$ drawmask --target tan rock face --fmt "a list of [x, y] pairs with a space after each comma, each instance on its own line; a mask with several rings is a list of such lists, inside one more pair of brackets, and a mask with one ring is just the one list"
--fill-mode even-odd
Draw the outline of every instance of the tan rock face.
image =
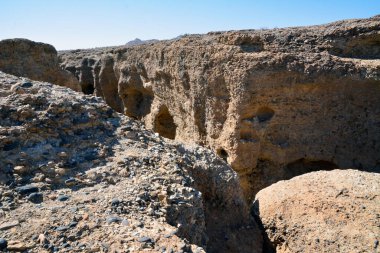
[[253, 209], [254, 213], [261, 222], [267, 238], [267, 252], [274, 249], [278, 252], [379, 252], [380, 228], [379, 224], [380, 220], [380, 175], [376, 173], [361, 172], [354, 170], [334, 170], [330, 172], [324, 171], [309, 173], [305, 175], [299, 176], [287, 181], [281, 181], [262, 190], [257, 194]]
[[57, 52], [53, 46], [47, 44], [34, 42], [26, 39], [9, 39], [0, 41], [0, 71], [18, 76], [27, 77], [34, 80], [45, 81], [71, 88], [77, 91], [81, 90], [78, 81], [68, 71], [60, 69], [58, 62]]
[[[88, 86], [88, 79], [82, 77], [92, 73], [94, 94], [102, 97], [116, 110], [143, 121], [147, 127], [166, 137], [186, 142], [195, 142], [210, 147], [231, 164], [241, 177], [242, 184], [249, 198], [260, 189], [274, 182], [317, 169], [354, 168], [380, 171], [380, 62], [379, 58], [380, 18], [375, 17], [371, 19], [342, 21], [322, 26], [283, 29], [214, 33], [200, 36], [196, 35], [142, 46], [60, 52], [61, 66], [76, 73], [81, 84]], [[93, 61], [91, 70], [82, 66], [84, 62]]]

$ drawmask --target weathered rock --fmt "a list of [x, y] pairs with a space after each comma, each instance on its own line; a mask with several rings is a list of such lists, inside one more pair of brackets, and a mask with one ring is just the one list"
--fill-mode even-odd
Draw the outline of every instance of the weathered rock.
[[268, 240], [266, 245], [277, 252], [379, 252], [378, 242], [380, 238], [380, 174], [364, 172], [353, 170], [335, 170], [329, 171], [314, 172], [299, 176], [287, 181], [281, 181], [262, 190], [257, 194], [253, 208], [253, 212], [262, 224]]
[[[47, 44], [34, 42], [26, 39], [9, 39], [0, 41], [0, 71], [18, 76], [27, 77], [36, 80], [45, 81], [64, 86], [77, 90], [81, 90], [77, 79], [70, 74], [70, 72], [61, 69], [58, 64], [57, 52], [53, 46]], [[27, 82], [22, 85], [23, 88], [31, 88], [27, 86], [32, 84]]]
[[0, 238], [0, 250], [5, 250], [7, 248], [8, 244], [8, 243], [4, 238]]
[[[222, 160], [209, 150], [196, 145], [186, 146], [174, 141], [164, 139], [149, 131], [140, 123], [114, 111], [99, 98], [75, 92], [67, 88], [41, 82], [26, 80], [0, 72], [0, 167], [5, 179], [0, 184], [0, 224], [4, 224], [1, 236], [9, 241], [13, 241], [13, 248], [32, 248], [31, 252], [41, 252], [46, 249], [52, 251], [67, 247], [69, 252], [102, 249], [112, 252], [138, 252], [148, 248], [155, 252], [161, 251], [164, 246], [168, 252], [204, 252], [206, 248], [210, 252], [260, 252], [262, 245], [261, 235], [255, 222], [251, 217], [240, 187], [237, 174]], [[38, 205], [26, 201], [25, 197], [35, 193], [44, 200]], [[31, 237], [43, 234], [45, 243], [29, 244]], [[27, 173], [13, 174], [15, 166], [25, 166]], [[138, 241], [143, 235], [153, 240], [142, 244]], [[61, 196], [70, 196], [69, 201], [61, 202]], [[5, 224], [13, 220], [21, 220], [19, 224]]]
[[[265, 30], [253, 30], [210, 33], [206, 35], [189, 35], [176, 40], [162, 41], [149, 45], [88, 50], [65, 51], [59, 53], [62, 67], [80, 75], [91, 76], [80, 80], [82, 87], [87, 85], [90, 78], [95, 95], [100, 96], [114, 109], [127, 115], [143, 121], [147, 127], [165, 137], [186, 142], [195, 142], [212, 148], [238, 172], [248, 198], [252, 197], [256, 192], [274, 182], [318, 169], [351, 168], [380, 171], [380, 52], [379, 48], [380, 34], [380, 16], [369, 19], [341, 21], [320, 26]], [[83, 60], [91, 63], [89, 69], [83, 67]]]

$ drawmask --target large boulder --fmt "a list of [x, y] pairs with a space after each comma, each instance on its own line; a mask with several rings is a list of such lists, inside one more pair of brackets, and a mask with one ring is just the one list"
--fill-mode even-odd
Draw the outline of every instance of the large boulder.
[[380, 16], [367, 19], [341, 21], [319, 26], [263, 30], [216, 32], [203, 35], [188, 35], [174, 40], [162, 41], [147, 45], [88, 50], [65, 51], [59, 53], [62, 67], [75, 74], [86, 91], [93, 91], [95, 95], [100, 96], [114, 109], [127, 115], [143, 121], [147, 127], [165, 137], [186, 142], [194, 142], [211, 148], [230, 164], [238, 173], [248, 198], [252, 198], [257, 191], [277, 181], [319, 169], [350, 168], [380, 170], [380, 47]]
[[35, 42], [25, 39], [8, 39], [0, 41], [0, 71], [14, 75], [29, 78], [35, 80], [50, 82], [58, 85], [65, 86], [77, 91], [81, 91], [78, 80], [66, 70], [62, 70], [59, 66], [57, 52], [53, 46], [47, 44]]
[[253, 207], [253, 214], [257, 217], [265, 232], [267, 252], [353, 252], [380, 252], [380, 174], [364, 172], [353, 170], [334, 170], [314, 172], [299, 176], [287, 181], [281, 181], [261, 190], [257, 195]]

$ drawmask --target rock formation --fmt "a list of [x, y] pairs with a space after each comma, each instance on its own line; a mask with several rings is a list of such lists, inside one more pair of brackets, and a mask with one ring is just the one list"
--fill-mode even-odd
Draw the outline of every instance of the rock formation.
[[380, 237], [380, 174], [364, 172], [353, 170], [334, 170], [329, 172], [325, 171], [314, 172], [299, 176], [287, 181], [278, 182], [260, 191], [256, 196], [253, 211], [263, 225], [267, 239], [267, 252], [380, 252], [380, 247], [379, 243]]
[[252, 198], [257, 191], [277, 181], [315, 170], [339, 168], [353, 168], [380, 172], [380, 68], [380, 15], [369, 19], [341, 21], [321, 26], [288, 28], [284, 29], [215, 32], [204, 35], [188, 35], [175, 40], [163, 41], [148, 45], [91, 50], [66, 51], [59, 54], [62, 67], [76, 75], [85, 93], [92, 93], [103, 98], [114, 109], [136, 119], [143, 121], [148, 129], [152, 129], [164, 137], [190, 143], [197, 143], [211, 148], [237, 171], [248, 199]]
[[0, 250], [42, 252], [184, 252], [261, 252], [261, 235], [240, 190], [237, 174], [221, 159], [212, 152], [196, 145], [188, 146], [161, 137], [145, 129], [141, 123], [115, 112], [98, 97], [84, 95], [66, 88], [0, 73]]
[[81, 90], [78, 80], [70, 74], [70, 72], [63, 70], [59, 67], [57, 52], [53, 46], [47, 44], [34, 42], [26, 39], [9, 39], [0, 41], [0, 71], [18, 76], [27, 77], [36, 80], [51, 82], [59, 85], [68, 87], [78, 91]]

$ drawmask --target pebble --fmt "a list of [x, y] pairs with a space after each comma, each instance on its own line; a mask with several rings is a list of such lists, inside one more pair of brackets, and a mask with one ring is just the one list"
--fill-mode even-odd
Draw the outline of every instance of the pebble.
[[28, 197], [28, 200], [33, 203], [38, 204], [43, 202], [43, 194], [38, 192], [33, 192], [35, 193], [31, 193]]
[[106, 221], [108, 224], [113, 223], [121, 222], [122, 220], [121, 218], [113, 216], [109, 217], [107, 217]]
[[32, 194], [30, 193], [38, 192], [38, 187], [31, 185], [24, 185], [26, 186], [17, 187], [15, 190], [19, 193], [23, 195]]
[[120, 200], [118, 199], [112, 199], [111, 204], [113, 206], [118, 206], [120, 204]]
[[65, 184], [69, 186], [75, 185], [76, 183], [76, 179], [74, 178], [70, 178], [66, 180], [65, 179]]
[[34, 85], [30, 82], [25, 82], [20, 85], [22, 88], [29, 88], [33, 86]]
[[69, 196], [65, 195], [59, 195], [57, 198], [58, 201], [65, 201], [69, 199]]
[[138, 240], [138, 242], [144, 243], [153, 242], [152, 238], [144, 236], [142, 238], [141, 236]]
[[56, 228], [55, 231], [65, 231], [69, 229], [69, 227], [67, 226], [60, 226]]
[[16, 174], [25, 174], [23, 173], [27, 172], [27, 168], [24, 166], [15, 166], [14, 169], [13, 169]]
[[5, 250], [7, 248], [8, 244], [7, 240], [3, 238], [0, 238], [0, 250]]

